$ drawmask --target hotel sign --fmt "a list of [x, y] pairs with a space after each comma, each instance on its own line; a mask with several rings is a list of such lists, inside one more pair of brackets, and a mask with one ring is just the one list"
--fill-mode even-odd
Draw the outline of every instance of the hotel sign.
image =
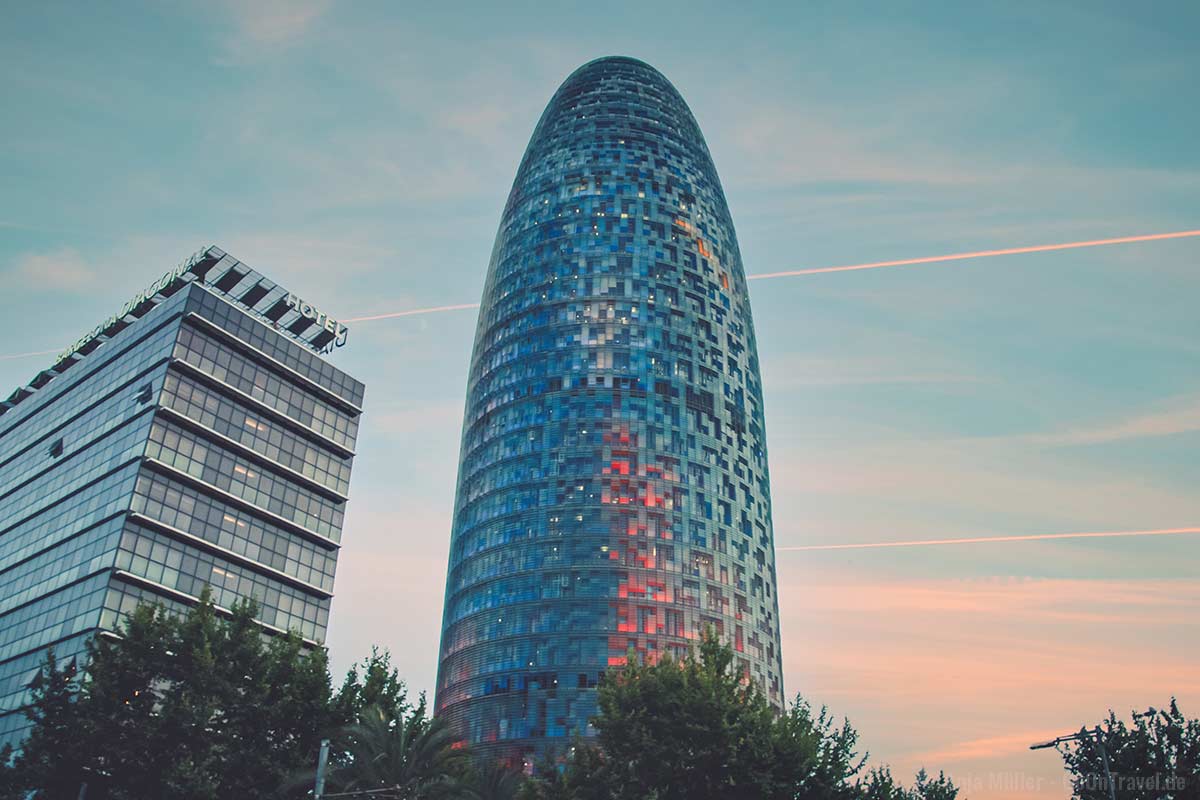
[[289, 293], [286, 298], [286, 304], [302, 316], [313, 321], [319, 326], [334, 337], [324, 352], [329, 352], [335, 347], [340, 347], [345, 344], [348, 336], [348, 327], [330, 317], [325, 313], [296, 295]]
[[180, 280], [206, 253], [208, 249], [201, 249], [175, 268], [163, 274], [149, 286], [129, 300], [117, 314], [112, 315], [61, 353], [56, 360], [56, 364], [71, 356], [105, 331], [123, 320], [141, 305]]
[[[138, 310], [148, 301], [152, 301], [155, 296], [168, 291], [184, 280], [195, 268], [192, 278], [209, 284], [219, 290], [220, 279], [216, 284], [210, 283], [212, 276], [207, 274], [207, 269], [195, 269], [204, 259], [219, 259], [228, 255], [214, 247], [207, 247], [198, 251], [176, 267], [162, 275], [143, 290], [126, 302], [119, 312], [109, 317], [62, 352], [54, 364], [59, 364], [132, 315], [140, 317], [144, 312]], [[298, 296], [288, 292], [283, 300], [286, 306], [302, 317], [312, 321], [319, 328], [316, 336], [327, 340], [327, 344], [320, 348], [320, 352], [327, 353], [345, 344], [348, 336], [348, 327]], [[236, 298], [231, 298], [253, 313], [270, 321], [261, 311], [249, 306]], [[311, 349], [318, 350], [310, 341], [303, 340]], [[233, 264], [241, 264], [235, 259], [231, 259]], [[266, 280], [256, 274], [258, 280]]]

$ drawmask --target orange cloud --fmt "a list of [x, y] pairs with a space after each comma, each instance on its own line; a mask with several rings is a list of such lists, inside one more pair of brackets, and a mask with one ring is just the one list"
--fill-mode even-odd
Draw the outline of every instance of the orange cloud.
[[1057, 434], [1029, 437], [1032, 442], [1063, 446], [1097, 444], [1134, 439], [1168, 436], [1200, 431], [1200, 396], [1191, 395], [1174, 399], [1167, 407], [1145, 413], [1141, 413], [1107, 425], [1086, 429], [1076, 429]]
[[914, 760], [932, 764], [947, 764], [970, 760], [991, 759], [1000, 756], [1023, 754], [1031, 743], [1050, 740], [1063, 734], [1062, 729], [1038, 729], [958, 742], [945, 747], [910, 756]]
[[1179, 528], [1121, 531], [1052, 533], [1004, 536], [934, 539], [897, 541], [789, 546], [777, 547], [776, 551], [819, 551], [928, 546], [1016, 542], [1087, 538], [1104, 538], [1179, 535], [1200, 533], [1200, 526]]
[[1028, 745], [1100, 720], [1111, 707], [1120, 714], [1177, 696], [1185, 709], [1200, 707], [1200, 676], [1193, 667], [1200, 658], [1200, 642], [1185, 636], [1200, 609], [1200, 585], [1190, 580], [984, 578], [919, 580], [894, 579], [833, 567], [784, 562], [780, 564], [783, 647], [788, 688], [851, 718], [876, 763], [890, 763], [896, 776], [908, 781], [918, 768], [942, 769], [965, 785], [972, 800], [1014, 797], [1012, 781], [1021, 777], [1022, 798], [1064, 798], [1061, 762], [1053, 753], [1027, 751]]

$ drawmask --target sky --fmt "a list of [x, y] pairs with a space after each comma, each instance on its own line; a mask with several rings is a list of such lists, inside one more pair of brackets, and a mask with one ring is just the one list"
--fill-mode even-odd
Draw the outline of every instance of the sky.
[[[11, 4], [0, 27], [0, 299], [0, 387], [25, 384], [61, 350], [198, 247], [214, 243], [341, 319], [478, 301], [500, 213], [523, 150], [545, 103], [571, 70], [597, 56], [622, 53], [649, 61], [674, 82], [697, 116], [725, 187], [747, 273], [763, 273], [1200, 228], [1200, 107], [1190, 99], [1200, 73], [1196, 4], [1058, 3], [537, 4], [405, 6], [299, 0], [289, 3]], [[919, 766], [945, 770], [976, 798], [1066, 798], [1058, 756], [1027, 744], [1176, 697], [1186, 714], [1200, 716], [1200, 534], [813, 550], [783, 547], [1200, 527], [1200, 237], [751, 282], [765, 391], [786, 688], [851, 719], [873, 759], [907, 780]], [[464, 393], [475, 311], [467, 310], [357, 323], [333, 362], [368, 384], [328, 641], [337, 671], [377, 646], [387, 647], [414, 691], [433, 687]]]

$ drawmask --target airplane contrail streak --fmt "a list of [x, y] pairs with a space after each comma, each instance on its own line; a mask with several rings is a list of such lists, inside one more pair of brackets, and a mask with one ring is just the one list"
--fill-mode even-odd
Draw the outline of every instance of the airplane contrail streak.
[[356, 323], [436, 313], [479, 308], [480, 303], [472, 303], [423, 308], [345, 319], [341, 322]]
[[[815, 268], [746, 275], [747, 280], [757, 280], [837, 272], [863, 270], [990, 257], [1083, 248], [1194, 237], [1200, 237], [1200, 229], [1193, 230], [1062, 243], [980, 251], [850, 265]], [[349, 323], [388, 319], [459, 310], [479, 308], [478, 303], [416, 309], [348, 319], [342, 321]]]
[[776, 551], [822, 551], [912, 547], [946, 545], [978, 544], [1088, 538], [1114, 538], [1179, 535], [1200, 533], [1200, 527], [1125, 531], [1080, 532], [984, 537], [920, 540], [885, 542], [791, 546], [777, 547]]
[[40, 351], [16, 354], [4, 355], [0, 355], [0, 360], [12, 360], [37, 356], [58, 354], [63, 351], [61, 347], [60, 349], [54, 350]]
[[[746, 275], [747, 280], [759, 280], [849, 271], [853, 271], [1011, 255], [1174, 239], [1200, 237], [1200, 229], [1192, 230], [1023, 247], [980, 251], [849, 265], [813, 268]], [[347, 323], [357, 323], [479, 308], [479, 302], [413, 309], [351, 318], [340, 320]], [[61, 350], [53, 350], [0, 356], [0, 361], [54, 354]]]
[[[346, 323], [358, 323], [386, 319], [413, 316], [452, 311], [479, 308], [479, 303], [474, 303], [415, 309], [340, 320]], [[52, 355], [62, 352], [62, 348], [55, 350], [41, 351], [4, 355], [0, 355], [0, 361], [11, 360], [47, 355]]]
[[848, 265], [795, 270], [747, 275], [747, 280], [757, 280], [837, 272], [864, 270], [991, 257], [1063, 250], [1121, 244], [1193, 237], [1200, 236], [1200, 230], [1183, 231], [1043, 245], [959, 253], [955, 254]]

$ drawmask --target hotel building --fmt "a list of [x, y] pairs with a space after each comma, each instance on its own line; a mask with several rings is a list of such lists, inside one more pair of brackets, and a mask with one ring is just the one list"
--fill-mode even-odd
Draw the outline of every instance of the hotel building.
[[83, 658], [88, 637], [114, 632], [124, 614], [145, 600], [184, 610], [210, 585], [218, 609], [252, 596], [259, 604], [258, 621], [266, 633], [296, 632], [313, 646], [325, 639], [364, 386], [321, 357], [347, 340], [346, 327], [215, 246], [204, 249], [161, 277], [64, 352], [57, 361], [0, 404], [0, 741], [19, 743], [28, 725], [20, 709], [28, 702], [28, 687], [51, 646], [61, 663]]

